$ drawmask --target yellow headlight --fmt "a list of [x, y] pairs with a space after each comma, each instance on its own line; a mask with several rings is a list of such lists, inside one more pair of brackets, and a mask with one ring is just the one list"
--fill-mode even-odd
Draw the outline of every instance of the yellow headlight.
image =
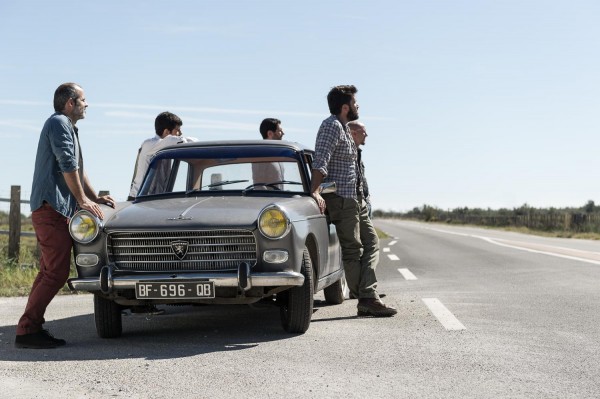
[[265, 236], [269, 238], [281, 238], [289, 231], [290, 225], [289, 219], [283, 211], [277, 207], [273, 206], [264, 209], [260, 215], [259, 220], [259, 231]]
[[80, 243], [88, 243], [92, 241], [97, 237], [99, 230], [99, 223], [96, 217], [87, 211], [80, 211], [74, 215], [70, 222], [69, 226], [70, 234], [74, 240]]

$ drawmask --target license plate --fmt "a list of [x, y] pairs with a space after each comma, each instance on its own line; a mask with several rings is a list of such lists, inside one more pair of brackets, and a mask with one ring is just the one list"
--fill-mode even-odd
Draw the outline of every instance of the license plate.
[[215, 298], [214, 282], [203, 281], [205, 282], [152, 282], [136, 283], [136, 299], [190, 299], [211, 298]]

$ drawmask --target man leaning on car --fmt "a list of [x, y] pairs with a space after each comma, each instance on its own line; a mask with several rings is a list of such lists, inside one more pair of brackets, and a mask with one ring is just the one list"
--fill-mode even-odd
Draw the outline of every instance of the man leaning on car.
[[57, 88], [54, 95], [54, 108], [56, 112], [46, 121], [40, 135], [37, 151], [30, 202], [32, 213], [32, 221], [41, 252], [40, 261], [40, 270], [33, 284], [24, 313], [18, 322], [15, 343], [15, 347], [43, 349], [65, 345], [65, 340], [55, 338], [43, 327], [46, 308], [67, 280], [70, 270], [71, 249], [73, 244], [68, 227], [68, 220], [75, 212], [76, 207], [90, 211], [95, 216], [103, 220], [103, 213], [98, 204], [105, 204], [114, 207], [114, 200], [109, 196], [97, 196], [84, 171], [78, 135], [77, 121], [84, 118], [87, 106], [83, 89], [75, 83], [64, 83]]
[[[377, 282], [375, 270], [379, 257], [379, 244], [377, 235], [371, 220], [368, 215], [357, 156], [357, 148], [347, 126], [348, 122], [358, 119], [358, 105], [355, 98], [356, 88], [352, 85], [335, 86], [329, 92], [327, 98], [331, 116], [323, 121], [317, 134], [311, 186], [311, 192], [322, 213], [326, 211], [329, 219], [335, 225], [342, 250], [342, 256], [346, 278], [351, 294], [359, 299], [357, 307], [359, 316], [389, 317], [397, 313], [397, 309], [383, 304], [376, 290]], [[319, 186], [323, 182], [336, 182], [337, 192], [321, 195]]]

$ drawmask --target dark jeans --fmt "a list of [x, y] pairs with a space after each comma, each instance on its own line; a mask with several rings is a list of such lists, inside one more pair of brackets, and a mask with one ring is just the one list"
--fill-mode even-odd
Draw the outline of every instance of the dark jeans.
[[32, 213], [32, 221], [41, 252], [40, 257], [40, 270], [33, 284], [24, 313], [18, 322], [16, 334], [21, 335], [40, 331], [44, 322], [44, 315], [48, 305], [67, 280], [69, 275], [72, 240], [68, 230], [68, 219], [54, 210], [50, 205], [44, 202], [44, 205]]
[[345, 274], [349, 290], [356, 298], [378, 298], [377, 289], [377, 280], [375, 272], [379, 257], [379, 241], [375, 229], [369, 216], [366, 202], [360, 196], [358, 201], [351, 198], [346, 198], [333, 194], [326, 194], [322, 196], [325, 200], [327, 212], [330, 221], [335, 225], [341, 248]]

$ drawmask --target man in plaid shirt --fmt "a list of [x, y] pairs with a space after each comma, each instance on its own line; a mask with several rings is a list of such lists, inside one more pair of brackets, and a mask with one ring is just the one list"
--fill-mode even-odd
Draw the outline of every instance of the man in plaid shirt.
[[[317, 135], [312, 173], [311, 192], [319, 207], [321, 213], [327, 212], [328, 218], [336, 227], [342, 251], [345, 275], [351, 294], [358, 299], [358, 316], [390, 317], [397, 313], [397, 309], [383, 304], [376, 290], [377, 282], [375, 271], [379, 256], [379, 244], [377, 234], [369, 217], [363, 191], [361, 171], [358, 165], [357, 148], [347, 126], [348, 122], [358, 119], [358, 105], [355, 98], [357, 90], [352, 84], [333, 87], [327, 97], [331, 116], [323, 121]], [[320, 186], [321, 182], [336, 182], [337, 192], [321, 195]]]

